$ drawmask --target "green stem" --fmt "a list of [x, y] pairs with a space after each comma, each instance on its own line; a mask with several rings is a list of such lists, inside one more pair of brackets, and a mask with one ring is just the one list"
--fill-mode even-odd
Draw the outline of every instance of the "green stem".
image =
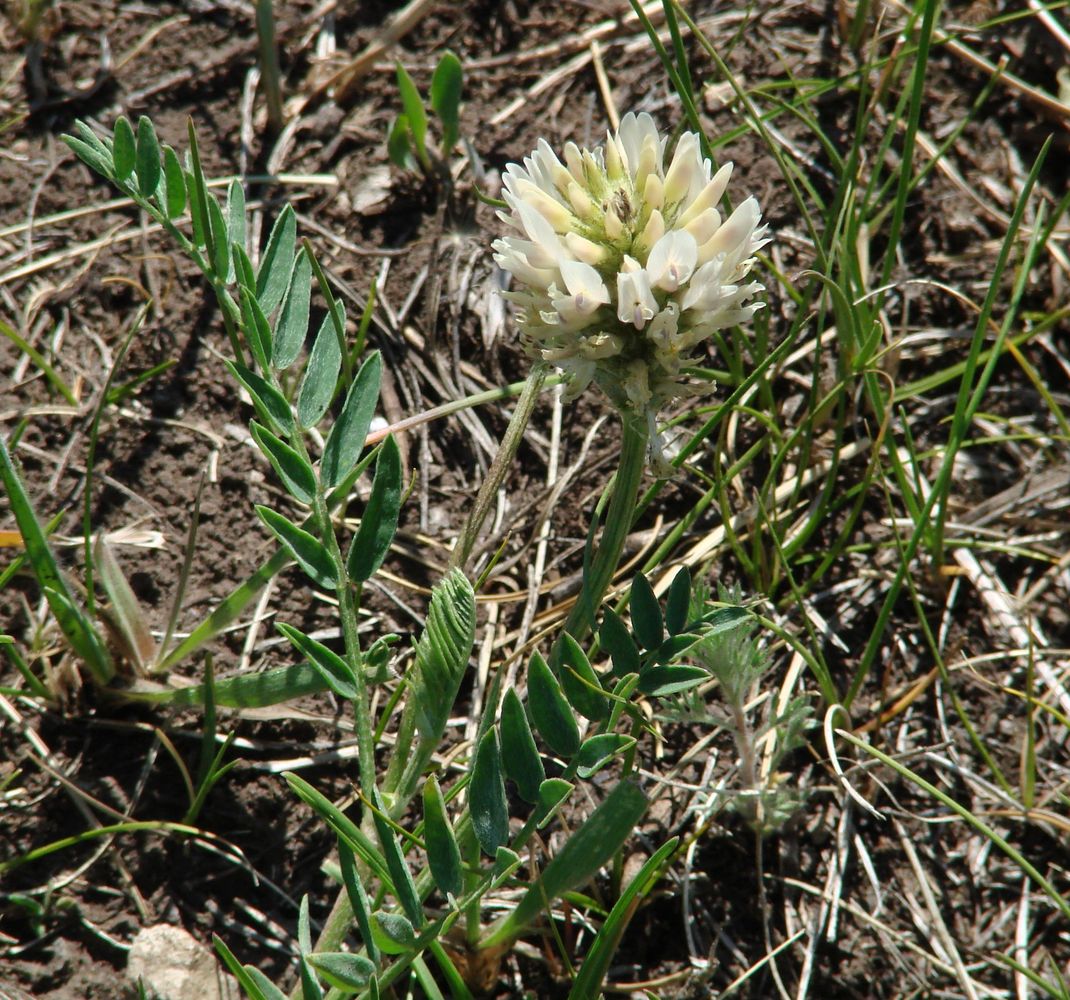
[[645, 415], [622, 412], [623, 438], [620, 462], [612, 484], [612, 493], [600, 542], [589, 565], [585, 566], [582, 589], [562, 629], [580, 641], [593, 626], [596, 613], [618, 567], [626, 540], [634, 519], [639, 487], [645, 467], [649, 436], [649, 428]]
[[517, 451], [546, 376], [546, 370], [541, 364], [534, 367], [524, 386], [496, 455], [481, 486], [471, 511], [451, 555], [449, 569], [459, 568], [464, 570], [482, 525]]

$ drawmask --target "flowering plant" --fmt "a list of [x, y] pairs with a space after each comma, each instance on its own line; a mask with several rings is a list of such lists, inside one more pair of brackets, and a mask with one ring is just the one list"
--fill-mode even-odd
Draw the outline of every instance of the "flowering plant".
[[756, 251], [768, 242], [757, 200], [748, 196], [725, 221], [718, 209], [732, 173], [731, 162], [714, 172], [694, 132], [682, 133], [666, 166], [666, 143], [649, 114], [628, 113], [603, 147], [584, 151], [570, 141], [564, 148], [564, 164], [544, 139], [522, 165], [508, 164], [504, 179], [504, 197], [510, 210], [498, 215], [517, 232], [495, 241], [495, 260], [524, 287], [505, 294], [518, 307], [521, 330], [528, 352], [557, 367], [569, 377], [568, 398], [578, 396], [593, 380], [620, 411], [646, 416], [651, 441], [657, 441], [654, 425], [657, 410], [672, 399], [702, 390], [687, 380], [687, 367], [696, 362], [695, 351], [712, 333], [749, 319], [763, 304], [752, 299], [764, 286], [758, 281], [744, 282], [754, 263]]

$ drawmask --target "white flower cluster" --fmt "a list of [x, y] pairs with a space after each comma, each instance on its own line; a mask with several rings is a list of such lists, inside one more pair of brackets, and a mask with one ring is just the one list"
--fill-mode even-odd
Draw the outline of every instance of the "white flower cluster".
[[754, 253], [768, 242], [756, 199], [748, 197], [723, 221], [718, 208], [733, 169], [729, 162], [714, 174], [695, 133], [683, 132], [667, 165], [665, 143], [650, 115], [628, 113], [602, 149], [582, 150], [570, 141], [564, 148], [564, 164], [543, 139], [523, 165], [509, 164], [504, 175], [504, 197], [511, 211], [498, 215], [517, 232], [494, 242], [495, 260], [522, 286], [505, 295], [518, 307], [521, 330], [528, 351], [561, 369], [569, 378], [568, 397], [575, 398], [594, 380], [619, 408], [646, 414], [652, 425], [658, 408], [673, 398], [696, 391], [686, 380], [685, 368], [698, 360], [692, 352], [713, 332], [748, 320], [763, 303], [748, 301], [765, 286], [744, 280], [755, 262]]

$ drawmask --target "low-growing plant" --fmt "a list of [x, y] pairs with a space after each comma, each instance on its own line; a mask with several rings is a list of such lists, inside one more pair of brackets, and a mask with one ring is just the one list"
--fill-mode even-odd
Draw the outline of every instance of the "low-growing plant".
[[[402, 110], [394, 119], [387, 133], [387, 151], [392, 162], [402, 169], [421, 172], [430, 177], [448, 178], [450, 160], [460, 139], [460, 105], [463, 87], [463, 70], [461, 62], [453, 52], [447, 50], [440, 59], [432, 75], [426, 102], [409, 73], [399, 61], [396, 65], [396, 75]], [[438, 141], [437, 147], [430, 142], [429, 124], [432, 117], [437, 121]]]
[[[649, 806], [635, 766], [651, 700], [668, 714], [716, 680], [729, 706], [748, 783], [757, 782], [748, 763], [764, 733], [752, 731], [741, 702], [766, 665], [747, 634], [755, 621], [738, 599], [718, 603], [681, 568], [661, 605], [642, 573], [630, 587], [631, 624], [608, 608], [591, 636], [634, 518], [638, 489], [648, 460], [660, 476], [673, 473], [658, 441], [657, 412], [668, 400], [704, 386], [690, 379], [689, 354], [704, 337], [748, 318], [760, 303], [745, 304], [762, 286], [741, 283], [764, 239], [753, 198], [722, 224], [718, 210], [731, 167], [713, 175], [695, 134], [684, 132], [671, 151], [648, 116], [628, 115], [603, 151], [565, 147], [565, 166], [545, 145], [506, 175], [506, 200], [517, 235], [497, 241], [498, 258], [522, 286], [509, 295], [519, 307], [524, 342], [536, 361], [496, 461], [471, 510], [446, 576], [433, 589], [427, 620], [400, 698], [372, 699], [373, 688], [387, 679], [392, 635], [365, 642], [356, 625], [364, 585], [383, 563], [393, 538], [404, 493], [400, 451], [390, 436], [365, 453], [382, 367], [378, 353], [353, 358], [342, 310], [308, 244], [298, 245], [293, 209], [281, 210], [256, 268], [246, 246], [243, 190], [234, 180], [221, 206], [203, 178], [193, 129], [184, 163], [170, 146], [159, 146], [151, 121], [119, 122], [104, 139], [80, 122], [66, 143], [92, 168], [110, 180], [177, 240], [215, 291], [234, 354], [225, 364], [252, 404], [251, 435], [302, 518], [261, 506], [255, 513], [280, 546], [279, 552], [180, 644], [158, 648], [106, 542], [87, 550], [87, 602], [81, 602], [59, 568], [6, 449], [2, 469], [30, 561], [67, 641], [98, 683], [127, 696], [206, 707], [209, 725], [196, 778], [186, 770], [191, 822], [222, 770], [214, 746], [215, 706], [271, 702], [326, 688], [351, 706], [358, 751], [359, 821], [354, 821], [296, 773], [285, 780], [337, 835], [340, 893], [317, 942], [312, 940], [307, 897], [301, 904], [298, 996], [375, 996], [411, 974], [433, 995], [428, 956], [457, 997], [494, 980], [503, 954], [562, 898], [582, 887], [621, 851]], [[435, 765], [475, 642], [476, 596], [466, 570], [472, 547], [551, 365], [563, 371], [572, 398], [595, 381], [622, 415], [623, 448], [602, 518], [591, 525], [580, 595], [546, 654], [531, 652], [524, 689], [502, 687], [500, 672], [488, 692], [466, 768], [451, 782]], [[94, 578], [110, 597], [109, 621], [140, 678], [165, 671], [217, 633], [289, 561], [297, 564], [312, 584], [336, 594], [343, 646], [338, 652], [289, 623], [276, 625], [303, 663], [254, 677], [208, 678], [196, 688], [150, 690], [120, 673], [92, 613]], [[595, 997], [628, 919], [675, 854], [673, 837], [627, 883], [613, 886], [616, 898], [573, 986], [574, 997]], [[600, 801], [540, 869], [525, 864], [520, 853], [597, 775], [603, 790]], [[442, 60], [431, 98], [444, 123], [443, 156], [455, 144], [459, 65]], [[345, 507], [355, 479], [374, 467], [371, 495], [353, 537], [343, 537], [331, 512]], [[284, 995], [256, 967], [241, 965], [220, 939], [219, 952], [251, 998], [272, 1000]], [[428, 156], [413, 91], [400, 71], [410, 136], [422, 163]], [[326, 315], [301, 370], [314, 283], [326, 304]], [[746, 814], [757, 827], [773, 826], [786, 808], [762, 797]], [[384, 772], [376, 767], [377, 734], [393, 728], [392, 760]], [[504, 915], [488, 921], [484, 904], [506, 886], [512, 887]], [[317, 454], [309, 432], [324, 423], [337, 395], [342, 402]], [[525, 806], [511, 818], [507, 780]], [[557, 238], [562, 212], [576, 238]]]

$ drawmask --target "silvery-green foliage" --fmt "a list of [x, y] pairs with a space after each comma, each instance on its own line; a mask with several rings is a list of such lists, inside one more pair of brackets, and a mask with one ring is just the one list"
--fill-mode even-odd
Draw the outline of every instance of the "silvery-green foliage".
[[[806, 744], [808, 730], [813, 727], [812, 707], [806, 697], [793, 698], [780, 713], [775, 711], [776, 697], [767, 698], [758, 713], [748, 712], [746, 706], [768, 683], [774, 665], [768, 651], [755, 634], [755, 619], [747, 618], [722, 631], [711, 631], [687, 649], [684, 656], [718, 682], [716, 691], [711, 693], [695, 688], [678, 696], [674, 703], [666, 704], [661, 715], [672, 720], [718, 726], [732, 733], [739, 757], [738, 780], [725, 789], [705, 795], [699, 808], [706, 812], [723, 805], [734, 809], [763, 832], [774, 832], [792, 818], [803, 803], [804, 796], [779, 769], [789, 755]], [[742, 600], [738, 588], [720, 591], [720, 601], [713, 601], [708, 587], [701, 583], [693, 589], [689, 615], [700, 620], [720, 606], [738, 606]], [[771, 747], [769, 766], [764, 777], [758, 759], [759, 748]]]

